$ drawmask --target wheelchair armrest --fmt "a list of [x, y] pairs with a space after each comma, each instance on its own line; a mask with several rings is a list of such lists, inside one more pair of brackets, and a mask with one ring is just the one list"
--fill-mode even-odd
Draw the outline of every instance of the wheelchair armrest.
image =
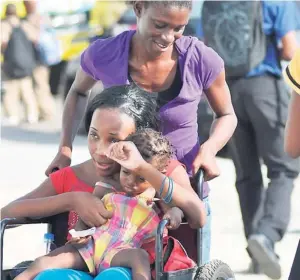
[[21, 217], [23, 218], [6, 218], [0, 221], [0, 230], [1, 228], [0, 237], [0, 270], [2, 273], [3, 269], [3, 245], [4, 233], [5, 229], [13, 228], [21, 225], [32, 224], [39, 224], [43, 223], [46, 224], [50, 223], [50, 218], [46, 218], [36, 219]]
[[1, 225], [1, 233], [6, 229], [13, 228], [21, 225], [32, 224], [41, 224], [41, 223], [45, 224], [50, 223], [50, 218], [39, 218], [35, 219], [24, 217], [20, 218], [6, 218], [0, 221]]

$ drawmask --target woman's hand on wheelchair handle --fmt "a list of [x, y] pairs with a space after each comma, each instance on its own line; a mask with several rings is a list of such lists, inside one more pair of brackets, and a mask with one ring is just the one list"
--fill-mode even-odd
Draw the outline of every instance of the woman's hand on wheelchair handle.
[[107, 210], [104, 205], [101, 199], [98, 198], [90, 193], [84, 192], [74, 192], [73, 207], [74, 210], [79, 216], [86, 225], [90, 227], [98, 227], [106, 223], [107, 219], [111, 218], [113, 213], [112, 212]]
[[51, 163], [45, 172], [45, 175], [49, 177], [50, 174], [58, 170], [71, 165], [71, 160], [72, 152], [70, 148], [65, 147], [65, 148], [60, 149]]
[[220, 175], [220, 171], [216, 160], [216, 154], [217, 152], [207, 143], [203, 143], [200, 148], [198, 153], [192, 165], [192, 169], [193, 173], [194, 176], [201, 167], [204, 171], [204, 177], [205, 181], [208, 181], [213, 179], [219, 176]]

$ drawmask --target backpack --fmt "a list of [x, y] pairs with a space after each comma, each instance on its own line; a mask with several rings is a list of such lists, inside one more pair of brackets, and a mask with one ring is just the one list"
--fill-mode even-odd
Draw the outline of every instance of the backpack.
[[[163, 239], [163, 264], [164, 272], [168, 272], [186, 269], [192, 268], [196, 266], [195, 262], [189, 258], [184, 248], [180, 242], [176, 239], [170, 236], [165, 236]], [[150, 263], [152, 278], [155, 279], [155, 246], [153, 242], [145, 243], [142, 248], [146, 250], [149, 255], [149, 259]]]
[[57, 64], [62, 61], [61, 60], [61, 48], [60, 43], [56, 36], [55, 31], [50, 27], [46, 26], [42, 26], [42, 30], [41, 31], [39, 40], [37, 45], [36, 48], [38, 60], [44, 65], [51, 66]]
[[3, 70], [7, 76], [14, 79], [18, 79], [30, 76], [32, 75], [33, 70], [36, 66], [36, 61], [34, 48], [33, 44], [27, 37], [24, 31], [20, 25], [15, 27], [12, 27], [12, 31], [6, 48], [3, 56], [4, 60], [3, 65]]
[[205, 42], [208, 46], [213, 48], [224, 60], [226, 75], [229, 78], [235, 78], [244, 77], [253, 69], [263, 61], [266, 55], [267, 47], [267, 37], [264, 33], [263, 28], [263, 13], [261, 1], [204, 1], [202, 12], [202, 23]]

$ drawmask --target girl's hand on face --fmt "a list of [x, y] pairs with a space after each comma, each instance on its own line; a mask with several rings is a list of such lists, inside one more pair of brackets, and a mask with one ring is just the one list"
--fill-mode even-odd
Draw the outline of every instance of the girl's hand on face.
[[169, 224], [167, 226], [168, 229], [174, 230], [178, 228], [180, 228], [179, 227], [181, 223], [183, 218], [183, 214], [182, 210], [177, 207], [173, 207], [168, 210], [167, 211], [163, 217], [163, 219], [165, 219], [169, 220]]
[[132, 142], [128, 141], [119, 141], [121, 142], [111, 144], [106, 154], [107, 157], [115, 161], [125, 168], [134, 172], [136, 172], [142, 165], [146, 163], [144, 159], [142, 157], [140, 153]]
[[211, 180], [220, 175], [220, 171], [216, 160], [216, 154], [214, 150], [208, 145], [204, 143], [200, 148], [198, 153], [192, 165], [193, 174], [194, 176], [201, 167], [204, 171], [205, 182]]
[[104, 205], [101, 199], [97, 198], [97, 197], [90, 193], [84, 192], [76, 192], [74, 197], [74, 205], [73, 209], [79, 216], [86, 225], [90, 227], [98, 227], [106, 223], [108, 219], [112, 218], [113, 212], [107, 210]]

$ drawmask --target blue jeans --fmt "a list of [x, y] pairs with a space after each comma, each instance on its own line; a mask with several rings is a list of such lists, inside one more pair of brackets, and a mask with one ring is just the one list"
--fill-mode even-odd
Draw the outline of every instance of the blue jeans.
[[[70, 269], [52, 269], [44, 271], [37, 276], [34, 280], [48, 280], [52, 279], [61, 280], [105, 280], [111, 279], [122, 280], [129, 280], [131, 279], [129, 270], [124, 268], [109, 268], [101, 273], [96, 277], [94, 278], [87, 273]], [[202, 256], [203, 260], [203, 264], [209, 262], [210, 258], [211, 234], [211, 210], [209, 202], [209, 198], [208, 197], [203, 200], [207, 214], [207, 220], [205, 225], [202, 229], [203, 243], [203, 254]]]
[[210, 261], [210, 257], [211, 239], [211, 218], [212, 220], [211, 213], [211, 208], [209, 203], [209, 199], [208, 197], [202, 200], [205, 204], [205, 208], [207, 213], [207, 220], [205, 225], [202, 229], [203, 239], [203, 254], [202, 256], [203, 260], [203, 264], [207, 263]]

